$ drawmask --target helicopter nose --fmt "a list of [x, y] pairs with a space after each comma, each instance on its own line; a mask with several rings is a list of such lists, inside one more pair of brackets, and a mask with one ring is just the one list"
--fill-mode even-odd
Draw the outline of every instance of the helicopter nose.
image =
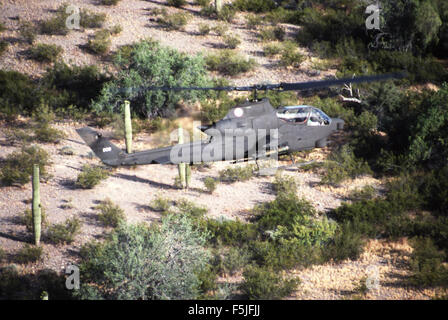
[[344, 129], [345, 121], [341, 119], [337, 118], [338, 119], [333, 119], [335, 124], [336, 124], [336, 130], [342, 130]]

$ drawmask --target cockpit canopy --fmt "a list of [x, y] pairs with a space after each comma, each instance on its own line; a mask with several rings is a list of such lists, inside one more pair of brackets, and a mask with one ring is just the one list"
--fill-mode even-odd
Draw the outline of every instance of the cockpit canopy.
[[290, 122], [296, 124], [305, 124], [310, 126], [329, 125], [332, 119], [319, 109], [311, 106], [305, 105], [299, 105], [297, 106], [290, 106], [282, 107], [277, 110], [277, 117], [285, 121]]

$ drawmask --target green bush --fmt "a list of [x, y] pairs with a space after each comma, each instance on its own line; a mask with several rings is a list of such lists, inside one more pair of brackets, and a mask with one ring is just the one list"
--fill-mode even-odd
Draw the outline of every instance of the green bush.
[[9, 43], [5, 41], [0, 41], [0, 56], [2, 56], [6, 51], [9, 45]]
[[0, 22], [0, 33], [1, 33], [7, 29], [5, 25], [3, 24], [5, 23]]
[[6, 71], [0, 70], [0, 93], [0, 112], [12, 115], [29, 115], [36, 105], [36, 96], [39, 96], [40, 92], [38, 92], [34, 83], [28, 76], [15, 71]]
[[157, 22], [162, 25], [162, 26], [168, 30], [184, 30], [185, 27], [190, 19], [190, 15], [182, 12], [177, 12], [179, 13], [167, 14], [163, 15], [157, 19]]
[[81, 221], [76, 217], [66, 220], [65, 223], [58, 224], [54, 224], [47, 228], [46, 237], [49, 242], [56, 244], [68, 244], [72, 243], [75, 239], [76, 235], [80, 232], [81, 228]]
[[204, 180], [204, 185], [208, 193], [212, 194], [216, 189], [218, 182], [215, 178], [210, 177], [206, 177]]
[[239, 181], [246, 181], [251, 179], [254, 175], [255, 166], [253, 165], [247, 165], [245, 166], [241, 166], [229, 167], [223, 170], [219, 171], [219, 177], [220, 181], [229, 183], [233, 183]]
[[120, 0], [100, 0], [100, 3], [103, 5], [107, 5], [109, 6], [113, 5], [117, 5], [119, 1], [122, 1]]
[[251, 223], [245, 223], [238, 220], [237, 221], [229, 220], [220, 221], [213, 219], [208, 219], [206, 222], [206, 229], [211, 233], [210, 242], [213, 244], [220, 244], [234, 246], [240, 246], [258, 238], [258, 234], [257, 229], [255, 225]]
[[211, 29], [213, 29], [215, 33], [219, 36], [224, 36], [228, 30], [230, 28], [225, 24], [221, 23], [216, 25]]
[[290, 66], [296, 68], [300, 67], [300, 65], [306, 60], [305, 56], [296, 50], [288, 51], [290, 50], [283, 50], [281, 54], [280, 60], [280, 64], [284, 67], [286, 67]]
[[246, 16], [246, 24], [247, 28], [251, 30], [255, 29], [262, 24], [263, 20], [263, 19], [261, 16], [253, 14], [250, 14]]
[[351, 222], [346, 222], [339, 225], [339, 229], [336, 233], [332, 240], [326, 245], [323, 251], [323, 255], [325, 260], [331, 260], [337, 262], [341, 262], [347, 259], [357, 260], [361, 254], [365, 243], [362, 236], [361, 232], [353, 228]]
[[297, 186], [296, 180], [292, 176], [288, 176], [282, 175], [278, 175], [277, 174], [273, 183], [273, 187], [274, 191], [278, 194], [282, 193], [286, 194], [290, 193], [292, 194], [296, 194]]
[[271, 43], [263, 47], [263, 52], [265, 56], [271, 57], [279, 54], [282, 52], [282, 48], [279, 44], [275, 43]]
[[57, 129], [52, 128], [51, 126], [47, 124], [42, 124], [44, 125], [39, 125], [35, 128], [34, 133], [34, 138], [38, 141], [44, 143], [51, 143], [55, 144], [60, 143], [61, 139], [65, 137], [65, 134], [61, 131]]
[[350, 199], [354, 201], [366, 200], [370, 200], [371, 199], [375, 196], [376, 192], [375, 188], [371, 186], [368, 185], [361, 188], [357, 188], [352, 191], [349, 196]]
[[92, 189], [102, 181], [108, 178], [110, 174], [108, 170], [100, 166], [82, 165], [81, 172], [78, 176], [75, 184], [79, 187], [85, 189]]
[[168, 212], [172, 205], [172, 201], [166, 198], [160, 197], [162, 196], [157, 196], [156, 198], [151, 201], [150, 206], [152, 210], [164, 213]]
[[231, 247], [222, 251], [217, 257], [217, 261], [216, 261], [218, 272], [221, 274], [227, 274], [233, 276], [237, 272], [245, 267], [249, 263], [250, 255], [246, 248], [241, 248], [235, 247]]
[[193, 56], [181, 53], [173, 49], [162, 47], [157, 42], [150, 40], [145, 40], [132, 45], [131, 49], [118, 52], [115, 58], [115, 62], [119, 72], [117, 78], [104, 85], [100, 97], [92, 103], [93, 109], [98, 113], [106, 111], [110, 113], [121, 111], [121, 106], [117, 101], [129, 100], [133, 111], [139, 116], [149, 118], [172, 115], [180, 100], [193, 102], [205, 96], [204, 92], [191, 91], [173, 92], [147, 90], [138, 94], [132, 90], [124, 92], [118, 88], [136, 88], [149, 85], [160, 86], [206, 86], [210, 85], [205, 68], [203, 58], [199, 56]]
[[286, 33], [284, 29], [280, 26], [275, 26], [277, 27], [269, 27], [264, 29], [259, 32], [259, 35], [263, 41], [275, 41], [273, 40], [283, 41]]
[[110, 31], [111, 35], [116, 35], [120, 34], [123, 30], [123, 27], [119, 24], [118, 24], [114, 25], [114, 26], [110, 28]]
[[228, 48], [233, 49], [237, 48], [241, 43], [241, 41], [239, 37], [238, 36], [230, 35], [225, 35], [223, 38], [224, 43], [225, 43]]
[[6, 257], [6, 253], [4, 249], [0, 247], [0, 263], [4, 262], [3, 261]]
[[206, 269], [209, 258], [209, 252], [204, 249], [205, 241], [205, 234], [197, 230], [192, 222], [185, 216], [177, 216], [169, 215], [162, 218], [161, 226], [154, 225], [149, 228], [144, 225], [122, 225], [113, 232], [103, 245], [92, 245], [83, 251], [83, 259], [80, 265], [81, 283], [81, 289], [78, 293], [79, 297], [83, 299], [139, 300], [168, 299], [196, 299], [200, 293], [201, 280], [198, 276]]
[[228, 4], [224, 4], [221, 9], [217, 14], [218, 21], [219, 20], [221, 20], [230, 23], [234, 20], [235, 14], [236, 13], [235, 10], [232, 5]]
[[206, 63], [209, 70], [216, 71], [224, 75], [233, 76], [253, 70], [255, 68], [256, 64], [255, 60], [251, 58], [250, 59], [246, 59], [231, 50], [223, 50], [216, 54], [211, 54], [206, 57]]
[[50, 35], [66, 35], [70, 32], [66, 25], [66, 20], [68, 16], [65, 12], [65, 10], [62, 12], [58, 12], [55, 17], [50, 18], [47, 20], [41, 21], [39, 24], [40, 33]]
[[95, 99], [99, 95], [103, 85], [109, 78], [108, 76], [100, 72], [97, 66], [93, 65], [87, 66], [68, 65], [63, 62], [56, 62], [52, 67], [47, 70], [43, 77], [43, 84], [47, 87], [54, 88], [63, 94], [67, 96], [67, 106], [73, 105], [76, 106], [75, 112], [70, 112], [69, 107], [63, 108], [62, 112], [66, 113], [70, 116], [75, 115], [76, 111], [89, 110], [91, 109], [91, 101]]
[[194, 221], [198, 221], [198, 219], [200, 219], [204, 217], [208, 210], [204, 207], [198, 206], [194, 203], [186, 200], [185, 199], [181, 199], [177, 201], [176, 200], [175, 204], [177, 208], [180, 215], [186, 216]]
[[292, 294], [300, 282], [298, 279], [294, 279], [284, 280], [282, 276], [276, 272], [266, 269], [253, 266], [248, 266], [243, 273], [243, 281], [240, 287], [241, 290], [246, 297], [251, 300], [276, 300], [284, 298]]
[[185, 0], [167, 0], [168, 5], [173, 6], [178, 8], [182, 7], [187, 4], [187, 1]]
[[26, 244], [23, 248], [18, 251], [14, 258], [14, 259], [17, 263], [24, 264], [41, 260], [43, 252], [43, 248], [39, 246], [32, 246], [28, 244]]
[[209, 6], [209, 5], [211, 1], [212, 0], [195, 0], [194, 2], [195, 4], [200, 6], [203, 7]]
[[372, 174], [372, 171], [369, 166], [364, 160], [356, 158], [353, 152], [348, 145], [344, 145], [341, 149], [336, 152], [331, 154], [330, 160], [325, 163], [326, 172], [324, 176], [321, 181], [321, 183], [326, 184], [337, 185], [343, 181], [349, 178], [355, 178], [362, 175], [368, 174]]
[[30, 49], [30, 58], [40, 62], [55, 62], [56, 60], [63, 51], [62, 47], [56, 45], [40, 43], [34, 47]]
[[110, 199], [106, 199], [94, 208], [101, 212], [97, 215], [99, 221], [105, 226], [115, 228], [126, 221], [126, 217], [123, 210], [119, 206], [114, 204]]
[[104, 23], [106, 20], [106, 14], [102, 13], [91, 13], [91, 12], [87, 10], [81, 9], [80, 12], [80, 26], [84, 28], [99, 28], [103, 27]]
[[[33, 221], [32, 210], [30, 209], [26, 209], [23, 214], [20, 218], [20, 223], [24, 225], [25, 225], [26, 228], [28, 232], [32, 232], [34, 227], [33, 228], [34, 223]], [[41, 223], [42, 227], [46, 227], [48, 224], [47, 217], [45, 209], [41, 206]]]
[[8, 155], [3, 161], [0, 173], [0, 179], [4, 185], [9, 185], [18, 184], [23, 185], [31, 181], [31, 178], [34, 164], [38, 164], [40, 169], [40, 176], [44, 179], [48, 178], [48, 174], [46, 169], [50, 163], [48, 153], [44, 150], [37, 146], [23, 146], [20, 151], [16, 151]]
[[412, 284], [420, 286], [429, 287], [439, 286], [448, 287], [448, 268], [441, 263], [446, 259], [446, 253], [438, 249], [430, 238], [416, 238], [411, 241], [414, 250], [411, 256], [410, 264], [412, 272], [412, 275], [410, 280]]
[[29, 44], [33, 44], [35, 40], [36, 36], [36, 26], [32, 23], [28, 21], [25, 21], [21, 23], [19, 27], [19, 32], [22, 38]]
[[235, 8], [241, 11], [248, 11], [258, 13], [268, 12], [272, 10], [276, 7], [276, 5], [275, 1], [271, 0], [237, 0], [232, 3], [232, 4]]
[[94, 37], [89, 39], [87, 45], [87, 49], [88, 49], [95, 54], [102, 55], [106, 54], [110, 50], [111, 42], [111, 34], [109, 30], [104, 29], [96, 32], [95, 31]]
[[199, 25], [199, 34], [204, 35], [206, 35], [210, 33], [211, 29], [211, 28], [208, 24], [202, 23], [200, 24]]

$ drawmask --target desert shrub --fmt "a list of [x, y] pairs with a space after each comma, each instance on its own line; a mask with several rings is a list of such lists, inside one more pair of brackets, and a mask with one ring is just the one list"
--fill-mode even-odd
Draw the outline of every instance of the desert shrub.
[[211, 54], [206, 57], [206, 64], [208, 68], [213, 71], [217, 71], [224, 75], [233, 76], [253, 70], [255, 68], [256, 64], [255, 60], [251, 58], [250, 59], [246, 59], [238, 54], [230, 50], [223, 50], [216, 54]]
[[44, 150], [37, 146], [23, 146], [20, 151], [13, 152], [6, 157], [3, 161], [0, 173], [0, 179], [4, 185], [9, 185], [18, 184], [23, 185], [29, 182], [31, 178], [34, 164], [38, 164], [40, 169], [40, 176], [44, 179], [48, 178], [48, 174], [46, 169], [50, 163], [48, 153]]
[[247, 28], [251, 29], [251, 30], [256, 28], [263, 23], [263, 19], [261, 16], [253, 14], [250, 14], [246, 16], [246, 24]]
[[152, 210], [160, 212], [166, 212], [170, 209], [172, 205], [172, 201], [166, 198], [164, 198], [160, 196], [156, 196], [156, 198], [151, 201], [150, 206]]
[[235, 8], [242, 11], [248, 11], [258, 13], [268, 12], [272, 10], [276, 7], [276, 5], [275, 1], [271, 0], [237, 0], [232, 3]]
[[189, 23], [187, 22], [191, 19], [190, 15], [182, 12], [177, 12], [179, 13], [167, 14], [163, 15], [157, 19], [157, 22], [162, 25], [162, 26], [168, 30], [184, 30], [184, 27]]
[[209, 6], [209, 5], [211, 1], [212, 0], [195, 0], [194, 2], [195, 4], [200, 6], [203, 7]]
[[195, 228], [193, 223], [185, 216], [177, 216], [169, 215], [162, 218], [160, 226], [153, 225], [149, 228], [144, 225], [121, 225], [108, 238], [104, 244], [91, 246], [83, 251], [83, 259], [80, 265], [80, 273], [82, 277], [82, 285], [79, 295], [81, 299], [98, 298], [118, 300], [187, 299], [196, 299], [200, 293], [201, 282], [198, 276], [206, 268], [210, 253], [204, 249], [206, 235]]
[[448, 165], [442, 168], [431, 172], [424, 177], [422, 182], [419, 188], [419, 193], [422, 197], [426, 207], [432, 211], [441, 214], [448, 215]]
[[4, 54], [6, 51], [9, 45], [9, 43], [5, 41], [0, 41], [0, 56]]
[[178, 8], [182, 7], [186, 4], [187, 4], [186, 0], [167, 0], [168, 5], [173, 6]]
[[137, 92], [130, 89], [124, 92], [122, 88], [137, 88], [150, 85], [157, 86], [196, 86], [200, 87], [210, 85], [204, 65], [204, 59], [200, 56], [193, 56], [181, 53], [176, 50], [160, 46], [156, 41], [146, 40], [133, 44], [131, 49], [124, 52], [119, 51], [115, 58], [115, 63], [120, 71], [116, 79], [104, 85], [100, 97], [91, 104], [96, 112], [107, 112], [111, 113], [121, 110], [121, 106], [118, 101], [127, 100], [131, 102], [132, 111], [139, 116], [149, 118], [172, 115], [180, 100], [193, 102], [205, 96], [204, 92], [187, 91], [177, 92], [155, 91], [151, 90]]
[[109, 50], [111, 45], [111, 34], [109, 30], [104, 29], [102, 30], [96, 31], [93, 37], [89, 39], [87, 45], [87, 49], [88, 49], [95, 54], [102, 55], [106, 54]]
[[[28, 232], [32, 232], [34, 223], [33, 222], [32, 210], [30, 209], [26, 209], [23, 214], [20, 218], [20, 223], [24, 225], [25, 225], [26, 228]], [[48, 224], [47, 217], [45, 209], [41, 206], [41, 223], [42, 227], [46, 227]]]
[[79, 187], [85, 189], [92, 189], [102, 181], [108, 178], [110, 174], [108, 170], [100, 166], [82, 165], [81, 172], [78, 176], [75, 184]]
[[39, 261], [42, 257], [43, 252], [43, 248], [39, 246], [34, 246], [27, 244], [23, 247], [23, 248], [18, 251], [14, 258], [14, 260], [18, 263], [23, 264], [27, 264], [27, 263]]
[[44, 124], [42, 125], [38, 125], [34, 130], [34, 138], [38, 141], [44, 143], [54, 143], [54, 144], [58, 143], [62, 140], [61, 139], [65, 137], [65, 134], [61, 131], [57, 129], [53, 128], [49, 125], [48, 124]]
[[80, 12], [80, 26], [84, 28], [99, 28], [103, 27], [104, 23], [106, 20], [106, 14], [104, 13], [93, 13], [87, 10], [81, 9]]
[[20, 36], [29, 44], [33, 44], [35, 40], [36, 36], [36, 26], [32, 23], [28, 21], [25, 21], [20, 24], [19, 29]]
[[65, 13], [65, 9], [62, 11], [58, 11], [56, 15], [56, 16], [49, 18], [48, 20], [40, 21], [39, 24], [40, 33], [44, 34], [53, 35], [64, 35], [68, 34], [69, 30], [66, 25], [66, 20], [68, 16], [69, 15]]
[[223, 38], [223, 40], [227, 47], [231, 49], [235, 49], [240, 43], [241, 45], [241, 41], [238, 36], [232, 35], [225, 35]]
[[113, 26], [110, 29], [111, 36], [112, 35], [116, 35], [120, 34], [123, 30], [123, 27], [119, 24], [117, 24]]
[[277, 7], [277, 8], [266, 13], [265, 17], [266, 21], [267, 21], [275, 25], [279, 23], [285, 23], [298, 24], [300, 25], [303, 14], [303, 10], [296, 10], [298, 9], [289, 10], [282, 7]]
[[100, 0], [100, 3], [103, 5], [107, 5], [109, 6], [113, 5], [117, 5], [119, 1], [122, 1], [120, 0]]
[[438, 249], [430, 238], [414, 238], [411, 242], [414, 250], [411, 256], [410, 263], [412, 274], [410, 279], [411, 283], [415, 285], [428, 287], [441, 286], [448, 287], [448, 268], [441, 263], [446, 259], [446, 254]]
[[250, 259], [250, 255], [246, 248], [231, 247], [223, 250], [217, 255], [216, 263], [219, 274], [228, 274], [232, 276], [238, 271], [244, 268], [248, 264]]
[[281, 65], [285, 67], [289, 67], [299, 68], [302, 63], [306, 59], [305, 56], [296, 50], [283, 50], [280, 57], [280, 65]]
[[117, 227], [126, 220], [126, 217], [123, 210], [119, 206], [114, 204], [110, 199], [106, 199], [94, 208], [100, 212], [97, 216], [98, 219], [104, 226], [116, 228]]
[[279, 26], [275, 26], [277, 27], [269, 27], [262, 29], [259, 33], [260, 38], [264, 41], [275, 41], [273, 40], [283, 41], [286, 33], [284, 29]]
[[6, 257], [6, 253], [4, 249], [0, 247], [0, 263], [3, 262], [3, 261]]
[[223, 170], [219, 171], [219, 177], [220, 181], [224, 182], [231, 183], [239, 181], [246, 181], [252, 178], [254, 175], [255, 166], [253, 165], [247, 165], [245, 166], [240, 166], [230, 167]]
[[202, 24], [199, 24], [199, 33], [202, 35], [206, 35], [210, 33], [211, 29], [211, 28], [208, 24], [204, 23], [200, 23]]
[[62, 47], [56, 45], [40, 43], [30, 49], [30, 58], [40, 62], [55, 62], [56, 60], [63, 51]]
[[206, 177], [204, 180], [204, 185], [208, 193], [212, 194], [216, 189], [218, 182], [215, 178], [210, 177]]
[[178, 213], [181, 215], [187, 216], [190, 219], [194, 221], [198, 221], [200, 219], [206, 214], [208, 210], [204, 207], [198, 206], [193, 202], [183, 199], [181, 199], [175, 202], [175, 203]]
[[350, 199], [354, 201], [366, 200], [370, 200], [371, 199], [375, 196], [376, 192], [375, 188], [371, 186], [368, 185], [361, 188], [357, 188], [352, 191], [349, 196]]
[[208, 219], [206, 222], [206, 229], [211, 233], [210, 242], [213, 244], [220, 244], [234, 246], [239, 246], [253, 240], [257, 239], [258, 235], [257, 229], [255, 225], [251, 223], [245, 223], [240, 221], [226, 220], [220, 221], [213, 219]]
[[216, 10], [214, 6], [209, 4], [207, 5], [202, 7], [199, 13], [202, 16], [211, 18], [212, 17], [216, 17]]
[[240, 286], [241, 290], [246, 297], [251, 300], [274, 300], [284, 298], [292, 294], [300, 282], [298, 279], [291, 279], [287, 280], [283, 279], [282, 275], [271, 270], [249, 265], [243, 272], [243, 281]]
[[63, 62], [56, 62], [52, 67], [47, 70], [43, 77], [43, 84], [47, 87], [56, 89], [62, 94], [67, 96], [67, 106], [73, 105], [77, 107], [72, 113], [69, 107], [64, 107], [62, 111], [72, 117], [78, 109], [90, 110], [91, 106], [91, 101], [98, 96], [103, 85], [109, 78], [107, 75], [100, 72], [97, 66], [93, 65], [87, 66], [68, 65]]
[[296, 180], [291, 176], [287, 176], [279, 174], [276, 176], [272, 186], [274, 190], [278, 194], [283, 193], [287, 194], [288, 193], [296, 194], [297, 185]]
[[267, 44], [267, 45], [263, 47], [263, 52], [265, 56], [269, 56], [270, 57], [280, 54], [282, 51], [282, 47], [277, 43], [270, 43], [272, 44]]
[[216, 25], [212, 28], [215, 33], [219, 36], [224, 36], [228, 30], [229, 28], [228, 26], [222, 23]]
[[72, 243], [77, 235], [81, 229], [81, 221], [76, 217], [66, 220], [65, 223], [55, 224], [49, 226], [46, 233], [46, 237], [49, 242], [56, 244], [68, 244]]
[[363, 249], [364, 241], [360, 232], [353, 228], [351, 222], [344, 222], [346, 223], [339, 224], [339, 228], [334, 236], [325, 247], [323, 251], [323, 255], [325, 260], [332, 260], [336, 262], [340, 262], [349, 259], [354, 260], [358, 259]]
[[218, 21], [219, 20], [221, 20], [227, 22], [232, 22], [235, 16], [235, 10], [231, 4], [224, 4], [221, 9], [217, 14]]
[[353, 152], [348, 145], [344, 145], [341, 149], [331, 155], [331, 160], [325, 163], [326, 172], [320, 183], [329, 184], [336, 185], [349, 178], [355, 178], [362, 175], [369, 174], [373, 174], [368, 164], [364, 160], [356, 158]]
[[1, 33], [7, 29], [5, 25], [3, 24], [5, 23], [0, 22], [0, 33]]
[[27, 76], [15, 71], [6, 71], [0, 70], [0, 111], [3, 113], [29, 115], [30, 113], [36, 105], [36, 98], [39, 94], [33, 81]]

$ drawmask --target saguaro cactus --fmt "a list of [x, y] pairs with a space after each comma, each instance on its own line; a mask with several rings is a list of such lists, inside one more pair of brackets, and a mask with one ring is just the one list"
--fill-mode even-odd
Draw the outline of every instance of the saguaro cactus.
[[[180, 183], [183, 189], [186, 185], [186, 164], [184, 163], [179, 163], [178, 166], [179, 173]], [[183, 130], [181, 126], [179, 124], [178, 133], [178, 142], [179, 144], [183, 144], [184, 143], [183, 134]]]
[[126, 100], [124, 103], [124, 107], [125, 125], [125, 133], [126, 149], [127, 153], [132, 153], [132, 126], [131, 117], [130, 106], [130, 102]]
[[35, 245], [40, 245], [41, 229], [41, 221], [42, 223], [41, 215], [40, 192], [39, 168], [39, 165], [35, 164], [34, 163], [33, 170], [32, 186], [33, 192], [32, 210], [33, 224], [33, 229], [34, 241]]
[[222, 0], [215, 0], [215, 9], [218, 14], [221, 11], [222, 7]]

